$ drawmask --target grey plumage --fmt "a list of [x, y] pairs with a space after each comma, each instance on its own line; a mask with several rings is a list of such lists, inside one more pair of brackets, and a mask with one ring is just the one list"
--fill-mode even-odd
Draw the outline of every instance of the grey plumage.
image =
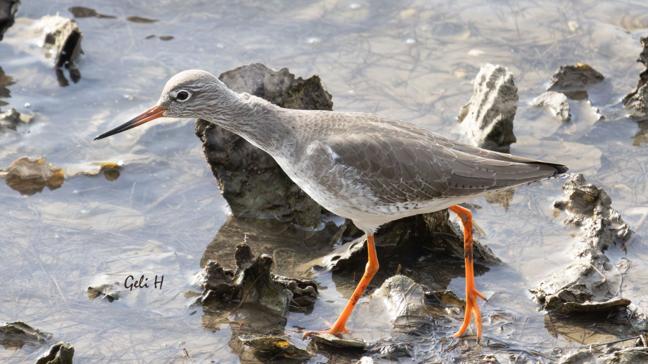
[[[406, 216], [436, 211], [470, 199], [485, 193], [543, 179], [565, 172], [567, 168], [563, 165], [524, 158], [490, 151], [455, 142], [409, 124], [386, 120], [374, 114], [283, 109], [255, 96], [234, 93], [208, 71], [183, 71], [168, 81], [155, 108], [165, 110], [163, 116], [178, 117], [198, 117], [214, 123], [242, 137], [271, 155], [291, 179], [316, 201], [332, 212], [351, 219], [363, 230], [372, 232], [384, 223]], [[140, 124], [131, 121], [101, 136], [111, 135]], [[186, 91], [192, 96], [188, 99], [178, 100], [179, 91]]]
[[287, 111], [279, 110], [279, 114], [290, 114], [279, 118], [289, 121], [299, 133], [294, 150], [278, 160], [289, 176], [318, 202], [327, 208], [341, 215], [352, 219], [363, 228], [374, 229], [379, 225], [398, 218], [426, 212], [436, 211], [481, 195], [486, 192], [507, 188], [557, 175], [568, 170], [565, 166], [490, 151], [455, 142], [409, 124], [386, 120], [371, 114], [324, 111]]

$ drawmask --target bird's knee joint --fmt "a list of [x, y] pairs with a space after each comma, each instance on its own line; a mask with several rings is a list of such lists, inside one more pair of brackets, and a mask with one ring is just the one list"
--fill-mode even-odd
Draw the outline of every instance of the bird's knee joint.
[[377, 262], [370, 262], [372, 263], [367, 263], [365, 270], [365, 273], [368, 275], [372, 276], [376, 274], [378, 272], [379, 268], [379, 263]]
[[472, 223], [472, 215], [470, 214], [468, 215], [461, 215], [460, 217], [462, 221], [463, 224], [467, 225], [471, 225]]

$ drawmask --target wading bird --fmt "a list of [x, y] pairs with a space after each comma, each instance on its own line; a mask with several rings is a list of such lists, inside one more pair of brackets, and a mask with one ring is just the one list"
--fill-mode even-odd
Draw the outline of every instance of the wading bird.
[[352, 220], [355, 225], [366, 233], [368, 260], [364, 273], [343, 311], [327, 332], [336, 336], [346, 332], [346, 323], [359, 299], [378, 270], [379, 265], [373, 235], [381, 225], [408, 216], [448, 209], [459, 216], [463, 226], [465, 258], [466, 303], [463, 323], [454, 336], [464, 335], [474, 315], [477, 338], [482, 336], [481, 313], [476, 299], [485, 297], [475, 287], [472, 246], [472, 216], [470, 211], [458, 204], [489, 192], [539, 180], [567, 172], [566, 166], [494, 152], [455, 142], [408, 124], [384, 119], [374, 114], [307, 110], [284, 109], [252, 95], [235, 93], [211, 73], [199, 70], [188, 70], [176, 74], [166, 83], [157, 104], [131, 120], [95, 138], [100, 139], [125, 131], [161, 117], [198, 118], [206, 120], [240, 136], [273, 157], [286, 174], [315, 201], [333, 213]]

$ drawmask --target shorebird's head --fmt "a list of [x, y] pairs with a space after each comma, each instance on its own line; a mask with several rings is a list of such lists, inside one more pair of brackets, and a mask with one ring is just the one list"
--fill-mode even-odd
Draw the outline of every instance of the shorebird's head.
[[158, 101], [155, 105], [129, 121], [115, 128], [96, 137], [95, 140], [101, 139], [133, 128], [161, 117], [190, 118], [200, 118], [209, 119], [211, 115], [216, 114], [221, 110], [225, 110], [232, 105], [234, 93], [230, 90], [216, 77], [207, 71], [197, 70], [186, 70], [175, 75], [167, 82]]

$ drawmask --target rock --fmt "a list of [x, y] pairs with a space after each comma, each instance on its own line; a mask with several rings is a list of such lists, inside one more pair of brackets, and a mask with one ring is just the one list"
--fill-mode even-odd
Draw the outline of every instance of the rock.
[[617, 296], [620, 280], [620, 276], [613, 273], [608, 260], [604, 255], [594, 257], [590, 256], [579, 258], [558, 273], [551, 275], [546, 281], [542, 281], [536, 289], [531, 290], [537, 301], [541, 304], [542, 308], [552, 313], [571, 314], [597, 312], [609, 312], [625, 308], [630, 304], [630, 300]]
[[363, 340], [346, 337], [340, 337], [324, 332], [318, 332], [312, 333], [309, 337], [312, 339], [311, 343], [315, 348], [316, 352], [318, 350], [317, 345], [323, 345], [329, 348], [340, 350], [360, 351], [364, 351], [367, 345]]
[[611, 200], [605, 191], [591, 184], [587, 184], [583, 176], [579, 174], [572, 176], [562, 187], [567, 199], [553, 203], [556, 208], [566, 211], [568, 216], [564, 223], [578, 227], [579, 231], [578, 242], [574, 245], [576, 259], [564, 269], [552, 275], [546, 280], [541, 282], [537, 288], [531, 291], [544, 309], [550, 312], [566, 314], [594, 312], [607, 312], [623, 309], [630, 304], [630, 300], [618, 296], [622, 278], [621, 273], [612, 266], [604, 251], [612, 245], [625, 243], [630, 237], [632, 232], [616, 210], [611, 207]]
[[[396, 265], [412, 265], [425, 255], [429, 255], [451, 260], [456, 259], [463, 262], [464, 257], [462, 229], [449, 220], [449, 214], [447, 210], [442, 210], [434, 213], [418, 215], [388, 223], [379, 229], [375, 237], [378, 255], [381, 263], [381, 271], [393, 271]], [[333, 272], [357, 275], [362, 273], [367, 259], [366, 238], [362, 236], [341, 246], [332, 253], [322, 259], [322, 265]], [[500, 263], [499, 259], [493, 254], [491, 250], [475, 241], [473, 246], [476, 268], [483, 271], [486, 266]]]
[[545, 107], [552, 115], [556, 117], [563, 122], [569, 122], [572, 117], [568, 100], [566, 95], [560, 92], [551, 91], [547, 91], [531, 101], [531, 104], [538, 107]]
[[581, 100], [588, 99], [587, 88], [592, 85], [603, 81], [604, 76], [589, 65], [582, 63], [578, 63], [574, 65], [570, 65], [560, 66], [559, 70], [552, 76], [552, 83], [546, 90], [560, 92], [564, 94], [570, 99]]
[[289, 278], [277, 275], [273, 275], [273, 279], [278, 283], [288, 289], [292, 294], [292, 299], [290, 302], [289, 310], [295, 312], [310, 312], [313, 308], [318, 295], [317, 286], [313, 281], [307, 280], [302, 280], [293, 278]]
[[76, 6], [68, 8], [68, 12], [72, 13], [75, 18], [83, 18], [94, 17], [104, 19], [115, 19], [116, 17], [111, 15], [107, 15], [98, 13], [95, 9], [90, 8], [81, 6]]
[[596, 347], [590, 347], [581, 349], [563, 356], [558, 362], [560, 364], [588, 364], [592, 363], [609, 364], [625, 364], [644, 363], [648, 362], [648, 348], [644, 347], [626, 348], [621, 349], [616, 347], [612, 347], [605, 350], [602, 350]]
[[7, 104], [6, 102], [1, 99], [6, 98], [7, 98], [11, 95], [10, 91], [8, 87], [14, 84], [13, 78], [5, 74], [1, 66], [0, 69], [0, 106], [3, 106]]
[[33, 118], [33, 115], [23, 114], [19, 112], [16, 109], [12, 108], [5, 112], [0, 112], [0, 131], [7, 129], [16, 130], [18, 125], [23, 124], [27, 124], [31, 122]]
[[24, 195], [32, 195], [43, 190], [46, 186], [51, 190], [61, 187], [64, 181], [64, 174], [62, 169], [54, 166], [46, 161], [44, 158], [32, 159], [28, 157], [21, 157], [13, 162], [3, 173], [6, 182], [8, 186]]
[[17, 11], [20, 0], [0, 0], [0, 41], [1, 41], [6, 30], [14, 24], [14, 18]]
[[242, 335], [237, 338], [239, 345], [234, 350], [238, 352], [242, 362], [248, 362], [255, 359], [264, 362], [301, 363], [311, 358], [311, 354], [307, 351], [298, 347], [292, 343], [289, 339], [282, 336], [274, 336], [272, 335], [266, 336], [246, 335]]
[[70, 80], [75, 83], [79, 81], [81, 77], [80, 71], [76, 64], [79, 57], [83, 52], [81, 46], [82, 34], [75, 20], [56, 15], [54, 16], [45, 16], [32, 24], [29, 30], [36, 34], [37, 41], [41, 42], [43, 51], [45, 57], [54, 68], [58, 83], [63, 87], [68, 86], [69, 82], [64, 73], [64, 69], [68, 71]]
[[237, 92], [246, 92], [265, 99], [284, 108], [295, 109], [320, 110], [332, 110], [333, 104], [331, 96], [324, 88], [318, 76], [313, 76], [305, 80], [300, 77], [296, 78], [286, 67], [278, 71], [274, 71], [261, 64], [257, 63], [237, 68], [223, 73], [219, 77], [228, 87]]
[[154, 34], [151, 34], [147, 36], [146, 35], [145, 39], [152, 39], [156, 38], [163, 41], [169, 41], [175, 39], [175, 37], [170, 35], [162, 35], [158, 36]]
[[249, 246], [244, 243], [238, 245], [234, 257], [236, 269], [226, 269], [218, 262], [208, 260], [200, 277], [203, 292], [197, 300], [203, 307], [203, 326], [210, 329], [218, 329], [225, 323], [229, 323], [232, 331], [229, 345], [247, 362], [278, 360], [282, 362], [302, 362], [310, 357], [309, 353], [293, 344], [283, 336], [287, 311], [307, 312], [312, 310], [318, 293], [316, 284], [312, 281], [289, 278], [273, 274], [270, 270], [274, 260], [266, 253], [255, 257]]
[[568, 354], [564, 356], [559, 360], [558, 364], [587, 364], [596, 362], [596, 358], [594, 354], [590, 350], [586, 349], [583, 349], [576, 352]]
[[104, 300], [108, 302], [112, 302], [119, 299], [120, 293], [115, 289], [118, 284], [106, 284], [100, 285], [96, 287], [89, 286], [87, 289], [87, 295], [90, 300], [94, 300], [98, 298]]
[[[550, 112], [564, 122], [569, 121], [573, 119], [572, 111], [576, 111], [576, 118], [594, 121], [598, 121], [604, 119], [598, 107], [593, 106], [589, 99], [588, 88], [592, 85], [599, 83], [604, 80], [604, 76], [589, 65], [581, 63], [575, 65], [571, 65], [561, 66], [557, 72], [553, 75], [551, 85], [547, 88], [548, 91], [538, 97], [532, 102], [538, 106], [544, 105]], [[570, 104], [567, 99], [576, 100], [582, 102], [579, 104]]]
[[[371, 312], [383, 312], [389, 317], [392, 328], [388, 336], [383, 337], [368, 345], [367, 351], [374, 359], [396, 361], [401, 362], [402, 358], [409, 357], [402, 362], [426, 363], [433, 362], [461, 362], [478, 363], [489, 362], [480, 353], [452, 346], [450, 336], [456, 329], [463, 317], [463, 310], [465, 303], [450, 291], [444, 290], [434, 291], [406, 276], [398, 274], [389, 278], [371, 295], [368, 303], [371, 308]], [[435, 350], [434, 347], [446, 347], [447, 350]]]
[[554, 203], [555, 208], [566, 211], [569, 215], [565, 223], [578, 227], [581, 232], [580, 239], [587, 243], [588, 247], [603, 251], [613, 244], [621, 244], [626, 242], [632, 233], [629, 227], [623, 220], [619, 212], [611, 207], [612, 200], [604, 190], [594, 185], [586, 183], [584, 176], [580, 173], [570, 177], [563, 185], [563, 189], [566, 199]]
[[513, 75], [505, 68], [499, 65], [485, 64], [480, 70], [473, 83], [473, 95], [467, 104], [463, 106], [459, 114], [458, 119], [467, 138], [473, 145], [500, 152], [509, 152], [511, 144], [517, 141], [513, 131], [513, 122], [517, 108], [518, 97], [517, 88], [514, 83]]
[[48, 352], [39, 358], [36, 362], [36, 364], [73, 364], [74, 348], [70, 343], [63, 342], [59, 342], [51, 347]]
[[158, 21], [157, 19], [154, 19], [137, 16], [128, 16], [126, 19], [127, 21], [135, 23], [144, 24], [149, 24], [154, 23]]
[[631, 92], [624, 97], [623, 102], [626, 109], [630, 112], [629, 116], [634, 119], [641, 120], [648, 120], [648, 37], [644, 37], [640, 40], [643, 48], [637, 61], [643, 64], [646, 68], [640, 73], [640, 78], [634, 91]]
[[[221, 227], [213, 239], [206, 248], [200, 262], [202, 268], [211, 260], [219, 262], [222, 266], [235, 266], [234, 255], [235, 257], [236, 242], [244, 241], [254, 252], [270, 254], [274, 260], [273, 271], [285, 276], [301, 276], [304, 272], [309, 272], [313, 265], [308, 263], [330, 252], [332, 247], [357, 231], [350, 221], [339, 226], [332, 221], [326, 223], [319, 229], [305, 229], [290, 223], [286, 223], [272, 219], [265, 219], [243, 218], [230, 216]], [[362, 235], [359, 231], [357, 236]]]
[[203, 292], [199, 300], [200, 304], [227, 308], [246, 303], [258, 304], [277, 316], [284, 317], [289, 310], [304, 311], [311, 309], [317, 296], [317, 287], [315, 282], [278, 276], [270, 272], [273, 261], [271, 257], [265, 254], [255, 257], [247, 244], [240, 244], [235, 252], [236, 270], [224, 269], [218, 262], [209, 261], [204, 269], [202, 283]]
[[384, 282], [381, 287], [372, 293], [371, 299], [382, 301], [389, 316], [396, 331], [407, 332], [414, 332], [420, 329], [421, 325], [429, 325], [433, 319], [429, 308], [427, 304], [426, 291], [430, 291], [427, 288], [417, 283], [410, 278], [402, 275], [395, 275]]
[[21, 348], [25, 345], [39, 345], [45, 343], [51, 339], [52, 335], [33, 328], [25, 323], [18, 321], [4, 324], [0, 326], [0, 344], [6, 348]]
[[73, 20], [59, 15], [45, 16], [36, 20], [24, 18], [14, 26], [15, 33], [21, 36], [6, 37], [5, 41], [16, 49], [32, 55], [37, 59], [42, 59], [44, 63], [54, 68], [55, 73], [60, 86], [69, 86], [68, 78], [75, 83], [79, 81], [81, 77], [80, 71], [77, 66], [78, 57], [83, 53], [81, 47], [82, 34], [77, 23]]
[[87, 176], [95, 176], [102, 174], [106, 180], [113, 181], [119, 178], [121, 172], [120, 172], [124, 165], [123, 161], [104, 161], [100, 162], [95, 162], [66, 165], [64, 169], [66, 178], [80, 175]]
[[[305, 226], [314, 227], [319, 225], [323, 209], [290, 180], [272, 158], [240, 137], [203, 120], [198, 120], [196, 127], [196, 135], [202, 140], [204, 152], [214, 175], [218, 180], [221, 191], [235, 216], [261, 218], [275, 218]], [[330, 110], [332, 106], [331, 96], [322, 86], [319, 77], [313, 76], [307, 79], [297, 78], [286, 69], [274, 71], [261, 64], [253, 64], [222, 73], [219, 78], [233, 90], [239, 92], [245, 92], [261, 97], [280, 106], [288, 108]]]
[[604, 356], [604, 364], [625, 364], [644, 363], [648, 363], [648, 348], [644, 347], [638, 347], [636, 348], [630, 348], [613, 352], [612, 354]]
[[53, 16], [43, 16], [36, 25], [43, 30], [43, 48], [46, 58], [51, 59], [53, 67], [61, 67], [71, 65], [75, 63], [82, 52], [81, 45], [82, 34], [77, 23], [73, 20], [57, 15]]

